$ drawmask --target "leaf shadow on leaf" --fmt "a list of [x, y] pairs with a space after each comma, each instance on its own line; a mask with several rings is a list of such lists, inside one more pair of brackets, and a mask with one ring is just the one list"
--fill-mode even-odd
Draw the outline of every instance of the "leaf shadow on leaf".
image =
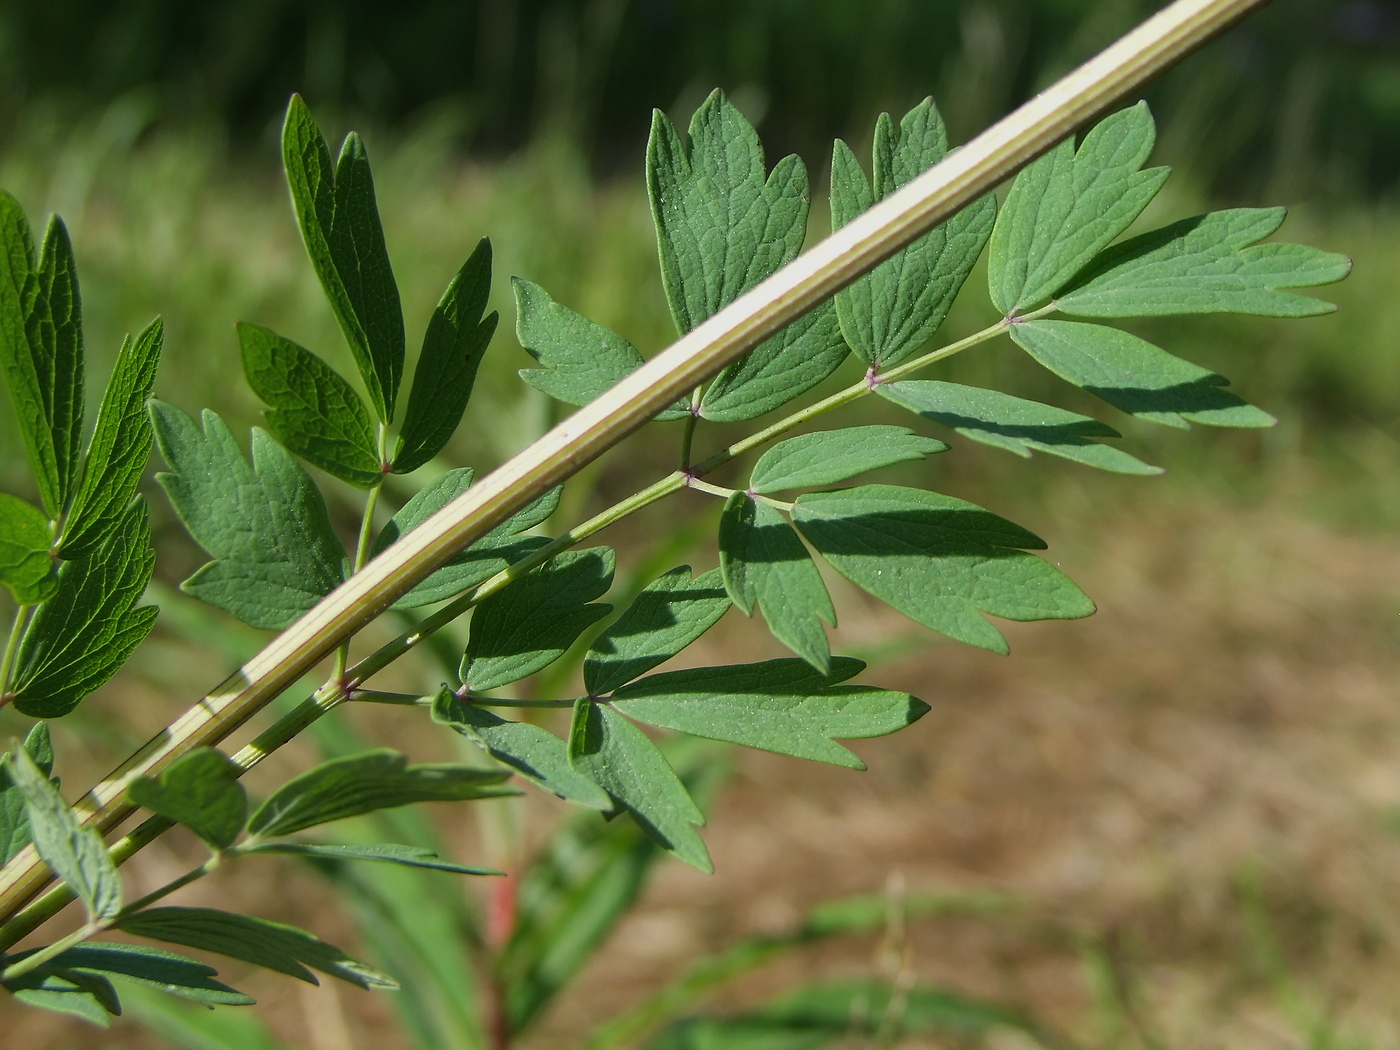
[[[571, 560], [564, 565], [552, 563], [535, 572], [542, 579], [558, 573], [561, 584], [567, 579], [568, 590], [574, 594], [587, 594], [594, 597], [604, 594], [612, 584], [613, 566], [610, 558], [593, 557], [584, 559]], [[514, 629], [504, 631], [474, 632], [470, 655], [471, 659], [478, 661], [518, 656], [519, 639]], [[584, 604], [592, 597], [579, 601], [579, 607], [572, 610], [576, 614], [580, 608], [596, 609], [601, 608]], [[481, 552], [498, 558], [502, 552], [501, 548]], [[531, 544], [535, 538], [527, 538], [521, 544]], [[593, 619], [603, 614], [594, 612]]]
[[[931, 558], [974, 557], [980, 561], [1020, 557], [1020, 551], [1047, 549], [1044, 541], [986, 510], [950, 508], [941, 510], [915, 510], [843, 516], [830, 522], [815, 516], [801, 520], [801, 529], [823, 555], [879, 557], [893, 553], [909, 553]], [[864, 544], [856, 537], [859, 532], [883, 537], [910, 536], [904, 552], [892, 551], [889, 546], [876, 547]], [[938, 535], [936, 550], [929, 547], [930, 532]]]
[[[718, 583], [712, 587], [682, 591], [659, 590], [642, 592], [633, 600], [628, 621], [621, 621], [593, 643], [593, 649], [600, 654], [611, 655], [619, 651], [612, 640], [640, 635], [656, 634], [688, 622], [690, 618], [677, 615], [677, 608], [684, 608], [684, 603], [707, 603], [728, 597], [723, 585]], [[628, 681], [673, 655], [670, 651], [660, 649], [654, 652], [641, 653], [619, 663], [609, 674], [610, 678], [620, 677], [625, 674]]]
[[[1175, 417], [1220, 412], [1250, 407], [1244, 400], [1226, 389], [1229, 380], [1219, 374], [1193, 381], [1160, 388], [1083, 386], [1085, 390], [1124, 411], [1134, 415]], [[1260, 411], [1258, 417], [1261, 423], [1268, 416]]]
[[[961, 415], [947, 411], [929, 415], [940, 423], [954, 430], [970, 430], [984, 435], [1001, 437], [1015, 443], [1030, 442], [1053, 446], [1083, 446], [1097, 444], [1090, 438], [1097, 437], [1113, 438], [1122, 436], [1115, 429], [1097, 420], [1086, 419], [1057, 424], [1014, 424]], [[1137, 391], [1133, 393], [1151, 394], [1151, 391]]]

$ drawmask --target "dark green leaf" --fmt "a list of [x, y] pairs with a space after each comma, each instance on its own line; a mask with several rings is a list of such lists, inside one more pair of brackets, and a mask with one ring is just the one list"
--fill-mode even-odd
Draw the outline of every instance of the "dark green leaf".
[[1026, 530], [975, 505], [936, 493], [889, 486], [868, 486], [839, 491], [811, 493], [798, 497], [793, 520], [804, 536], [842, 575], [919, 623], [964, 642], [1005, 654], [1006, 640], [978, 612], [1018, 621], [1079, 618], [1095, 611], [1090, 599], [1052, 565], [1024, 550], [1044, 548], [1044, 542]]
[[862, 662], [840, 657], [831, 660], [832, 671], [824, 676], [802, 661], [787, 659], [754, 664], [689, 669], [649, 676], [617, 690], [613, 699], [621, 711], [641, 722], [694, 735], [858, 769], [865, 769], [864, 762], [833, 739], [859, 739], [886, 735], [910, 725], [928, 711], [928, 705], [908, 694], [862, 686], [838, 685], [863, 670]]
[[301, 97], [294, 95], [288, 109], [282, 140], [284, 166], [306, 248], [381, 419], [391, 423], [405, 357], [405, 342], [401, 303], [384, 242], [367, 155], [359, 136], [352, 132], [344, 141], [333, 172], [327, 144]]
[[215, 748], [200, 748], [188, 753], [161, 774], [159, 779], [142, 777], [133, 781], [126, 791], [130, 801], [190, 828], [215, 850], [225, 850], [236, 841], [246, 821], [248, 808], [246, 792], [237, 780], [243, 769]]
[[146, 946], [108, 942], [90, 942], [66, 950], [44, 964], [44, 969], [61, 972], [71, 971], [79, 974], [118, 975], [158, 989], [167, 993], [207, 1005], [248, 1005], [254, 1002], [252, 998], [211, 978], [218, 973], [214, 968], [175, 953]]
[[108, 919], [120, 912], [123, 895], [122, 883], [100, 835], [94, 830], [84, 827], [25, 747], [11, 752], [5, 765], [10, 781], [24, 795], [29, 832], [38, 855], [84, 904], [90, 919]]
[[367, 989], [397, 989], [397, 982], [311, 934], [296, 927], [249, 916], [207, 908], [167, 907], [142, 910], [121, 921], [117, 927], [131, 934], [224, 955], [283, 973], [313, 984], [320, 983], [307, 967]]
[[710, 629], [732, 605], [718, 568], [691, 579], [689, 566], [681, 566], [664, 574], [645, 588], [630, 605], [590, 646], [584, 662], [584, 683], [591, 696], [601, 696], [674, 656]]
[[252, 390], [270, 407], [265, 416], [268, 428], [289, 451], [345, 482], [361, 488], [370, 488], [383, 481], [374, 424], [361, 398], [333, 368], [314, 353], [262, 326], [241, 322], [237, 326], [245, 376]]
[[992, 390], [938, 381], [913, 380], [879, 385], [876, 391], [892, 402], [957, 431], [964, 437], [1029, 458], [1034, 449], [1090, 466], [1119, 473], [1146, 475], [1163, 472], [1118, 448], [1090, 440], [1096, 437], [1117, 437], [1119, 432], [1092, 418]]
[[4, 983], [16, 1000], [29, 1006], [69, 1015], [102, 1027], [109, 1026], [109, 1015], [121, 1013], [119, 1002], [115, 1001], [116, 992], [104, 978], [69, 972], [66, 976], [51, 972], [32, 971]]
[[509, 721], [480, 706], [464, 703], [444, 686], [434, 702], [433, 717], [436, 722], [447, 725], [483, 748], [494, 758], [521, 776], [561, 798], [598, 809], [611, 809], [610, 797], [596, 784], [571, 767], [566, 742], [543, 728], [529, 723]]
[[868, 471], [902, 462], [913, 461], [948, 449], [944, 442], [916, 434], [903, 426], [871, 425], [803, 435], [777, 443], [761, 456], [751, 473], [749, 491], [756, 493], [769, 493], [781, 490], [829, 485]]
[[63, 564], [54, 595], [38, 609], [18, 649], [12, 686], [18, 710], [32, 717], [56, 718], [74, 709], [83, 698], [110, 679], [154, 626], [158, 610], [153, 606], [134, 607], [151, 580], [155, 552], [151, 549], [149, 513], [143, 498], [129, 503], [124, 516], [102, 545], [83, 558]]
[[257, 843], [237, 850], [240, 855], [268, 854], [289, 855], [336, 861], [367, 861], [393, 864], [406, 867], [477, 876], [496, 876], [504, 874], [497, 869], [463, 865], [441, 859], [435, 851], [426, 847], [389, 843], [361, 845], [353, 844], [329, 844], [294, 842]]
[[1023, 314], [1046, 303], [1102, 250], [1131, 225], [1161, 187], [1171, 170], [1164, 167], [1139, 170], [1153, 149], [1156, 127], [1144, 101], [1101, 120], [1084, 138], [1077, 152], [1068, 138], [1018, 174], [991, 235], [988, 277], [991, 299], [997, 309], [1008, 316]]
[[134, 342], [129, 338], [124, 340], [105, 391], [89, 446], [84, 458], [82, 479], [65, 524], [60, 554], [67, 559], [79, 558], [101, 546], [119, 525], [130, 504], [150, 455], [153, 438], [145, 404], [151, 395], [162, 349], [163, 325], [158, 317], [139, 333]]
[[[517, 337], [521, 345], [544, 369], [521, 369], [519, 374], [528, 383], [552, 397], [569, 404], [585, 406], [645, 363], [642, 355], [629, 341], [553, 300], [540, 286], [519, 278], [512, 281], [517, 307]], [[675, 420], [689, 415], [688, 403], [682, 398], [656, 416], [657, 420]]]
[[307, 474], [277, 442], [258, 428], [253, 429], [251, 467], [225, 423], [212, 411], [204, 410], [201, 426], [176, 408], [153, 400], [151, 410], [157, 443], [172, 472], [156, 476], [193, 539], [214, 558], [181, 585], [184, 591], [230, 613], [251, 626], [279, 630], [290, 625], [344, 580], [349, 569], [345, 554], [332, 529], [324, 500]]
[[[988, 193], [839, 293], [835, 301], [844, 338], [866, 362], [879, 368], [900, 362], [926, 342], [942, 324], [952, 304], [990, 236], [996, 212], [995, 196]], [[939, 162], [947, 153], [947, 134], [933, 101], [927, 98], [904, 116], [896, 129], [888, 114], [881, 114], [876, 123], [873, 151], [873, 191], [849, 146], [837, 139], [833, 151], [831, 200], [832, 228], [838, 229]]]
[[1190, 218], [1131, 239], [1102, 252], [1055, 305], [1068, 314], [1096, 317], [1140, 316], [1226, 312], [1281, 317], [1315, 316], [1336, 310], [1332, 303], [1279, 290], [1335, 283], [1350, 273], [1351, 261], [1344, 256], [1297, 244], [1280, 243], [1254, 244], [1278, 230], [1286, 215], [1284, 207], [1261, 209], [1231, 209]]
[[539, 671], [563, 655], [585, 629], [612, 610], [606, 603], [591, 603], [610, 588], [616, 559], [611, 548], [601, 547], [578, 551], [566, 551], [482, 601], [473, 612], [469, 640], [460, 668], [460, 680], [473, 692], [485, 692]]
[[797, 156], [784, 157], [765, 180], [764, 153], [755, 130], [718, 89], [696, 111], [684, 138], [665, 115], [655, 110], [647, 154], [647, 184], [658, 238], [663, 284], [678, 331], [684, 334], [794, 258], [803, 244], [810, 198], [806, 168]]
[[455, 801], [495, 797], [517, 793], [498, 786], [508, 773], [453, 764], [426, 764], [409, 766], [405, 755], [385, 748], [326, 762], [283, 785], [255, 811], [248, 825], [248, 834], [261, 838], [280, 836], [344, 818], [422, 801]]
[[495, 330], [500, 316], [494, 312], [483, 318], [491, 283], [491, 244], [484, 237], [448, 286], [430, 320], [416, 368], [393, 466], [394, 473], [409, 473], [426, 463], [439, 453], [458, 426], [471, 395], [481, 361]]
[[756, 606], [760, 606], [771, 634], [820, 671], [825, 673], [830, 667], [830, 648], [819, 618], [834, 626], [837, 616], [819, 572], [798, 535], [776, 509], [743, 493], [734, 493], [726, 503], [719, 530], [719, 552], [725, 587], [736, 605], [751, 617]]
[[660, 750], [645, 734], [610, 706], [582, 699], [576, 703], [569, 741], [569, 756], [573, 767], [605, 789], [619, 808], [627, 809], [644, 829], [665, 848], [693, 866], [708, 873], [714, 871], [707, 849], [692, 825], [704, 825], [705, 818]]
[[[24, 792], [11, 783], [5, 767], [0, 767], [0, 827], [0, 865], [5, 864], [23, 849], [31, 840]], [[42, 721], [35, 724], [26, 737], [23, 747], [45, 779], [51, 776], [54, 759], [47, 723]]]
[[51, 597], [57, 586], [57, 560], [51, 556], [52, 532], [49, 519], [42, 510], [12, 495], [0, 492], [0, 582], [8, 587], [18, 605], [35, 605]]
[[1173, 356], [1136, 336], [1107, 326], [1063, 321], [1038, 320], [1011, 326], [1011, 337], [1036, 360], [1062, 378], [1098, 396], [1122, 410], [1146, 420], [1183, 428], [1191, 421], [1216, 426], [1264, 428], [1274, 424], [1276, 419], [1221, 388], [1228, 384], [1224, 377]]
[[0, 330], [0, 366], [10, 390], [17, 423], [28, 452], [43, 503], [51, 520], [60, 519], [78, 482], [84, 410], [84, 369], [80, 300], [71, 244], [65, 226], [57, 216], [51, 217], [37, 259], [29, 226], [17, 200], [0, 190]]

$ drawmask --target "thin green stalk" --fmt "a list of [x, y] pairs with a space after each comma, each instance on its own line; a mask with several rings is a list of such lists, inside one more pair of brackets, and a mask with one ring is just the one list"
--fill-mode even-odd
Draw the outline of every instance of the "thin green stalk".
[[[352, 570], [352, 574], [360, 572], [369, 559], [374, 534], [373, 523], [379, 497], [383, 487], [382, 481], [369, 489], [362, 517]], [[348, 664], [351, 635], [347, 637], [337, 649], [333, 676], [336, 681], [343, 679]], [[386, 429], [381, 423], [379, 429], [379, 440], [381, 460], [383, 460]]]
[[690, 400], [690, 411], [685, 421], [682, 439], [680, 462], [680, 469], [684, 471], [689, 470], [693, 439], [700, 416], [700, 408], [703, 385], [697, 385], [692, 392]]
[[576, 703], [575, 699], [546, 700], [536, 699], [511, 699], [472, 695], [460, 698], [466, 702], [476, 706], [499, 708], [571, 708]]
[[85, 941], [106, 927], [96, 922], [90, 922], [61, 939], [36, 951], [32, 954], [6, 968], [0, 975], [0, 980], [8, 981], [32, 971], [68, 949]]
[[16, 610], [3, 654], [0, 658], [0, 708], [9, 701], [12, 695], [9, 691], [11, 669], [30, 616], [34, 612], [35, 606], [19, 605]]

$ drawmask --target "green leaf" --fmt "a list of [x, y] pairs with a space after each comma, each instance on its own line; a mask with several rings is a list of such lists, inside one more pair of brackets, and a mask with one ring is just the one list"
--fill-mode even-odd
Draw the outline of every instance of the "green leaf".
[[1143, 339], [1111, 327], [1077, 322], [1038, 320], [1011, 326], [1012, 339], [1050, 371], [1138, 418], [1181, 428], [1189, 427], [1188, 420], [1208, 425], [1237, 427], [1268, 427], [1277, 420], [1222, 388], [1229, 382], [1222, 376], [1175, 357]]
[[405, 357], [405, 339], [401, 303], [385, 246], [367, 154], [357, 133], [347, 135], [333, 171], [327, 145], [302, 98], [294, 94], [287, 113], [282, 140], [284, 167], [305, 246], [381, 420], [391, 423]]
[[430, 320], [414, 374], [413, 383], [392, 468], [395, 473], [408, 473], [427, 463], [442, 450], [460, 422], [471, 395], [481, 361], [500, 318], [496, 311], [483, 318], [490, 290], [492, 258], [490, 241], [484, 238], [447, 287]]
[[655, 110], [647, 153], [647, 182], [657, 237], [664, 287], [678, 331], [684, 334], [793, 259], [799, 252], [805, 236], [810, 196], [806, 168], [796, 155], [783, 158], [765, 179], [764, 152], [754, 128], [718, 89], [697, 109], [683, 138], [665, 114]]
[[722, 370], [702, 395], [701, 417], [718, 422], [736, 422], [751, 419], [780, 407], [804, 393], [833, 374], [849, 354], [850, 349], [841, 333], [834, 305], [827, 300]]
[[503, 719], [490, 710], [462, 702], [446, 687], [442, 687], [432, 708], [434, 721], [450, 727], [485, 750], [494, 758], [521, 776], [563, 799], [602, 810], [613, 808], [609, 796], [595, 783], [571, 767], [566, 743], [540, 726]]
[[869, 425], [803, 435], [780, 442], [769, 449], [760, 457], [750, 476], [749, 492], [769, 493], [781, 490], [829, 485], [868, 471], [902, 462], [913, 461], [948, 449], [944, 442], [916, 434], [903, 426]]
[[217, 749], [205, 747], [189, 752], [155, 778], [139, 777], [126, 789], [129, 801], [188, 827], [215, 850], [225, 850], [236, 841], [246, 822], [248, 808], [246, 792], [237, 780], [243, 769]]
[[239, 855], [271, 854], [299, 856], [332, 861], [366, 861], [392, 864], [405, 867], [459, 874], [482, 876], [498, 876], [504, 874], [499, 870], [477, 866], [468, 866], [441, 859], [435, 851], [426, 847], [391, 843], [369, 844], [331, 844], [292, 842], [255, 843], [238, 849]]
[[34, 471], [42, 502], [51, 520], [60, 519], [78, 482], [84, 411], [84, 369], [80, 300], [71, 244], [64, 223], [56, 216], [51, 217], [37, 259], [29, 225], [16, 199], [0, 190], [0, 366], [10, 390], [16, 419]]
[[877, 392], [892, 402], [950, 428], [969, 439], [1029, 458], [1034, 449], [1086, 465], [1119, 473], [1149, 475], [1163, 472], [1118, 448], [1090, 440], [1095, 437], [1117, 437], [1119, 432], [1095, 419], [993, 390], [937, 381], [904, 381], [877, 386]]
[[102, 1027], [110, 1026], [109, 1016], [121, 1013], [120, 1004], [110, 983], [103, 978], [85, 974], [70, 973], [63, 975], [51, 972], [32, 971], [4, 983], [16, 1000], [29, 1006], [69, 1015]]
[[1042, 540], [1018, 526], [968, 502], [935, 493], [889, 486], [868, 486], [839, 491], [810, 493], [797, 498], [793, 521], [802, 534], [839, 573], [915, 621], [958, 640], [1003, 654], [1008, 651], [1004, 638], [978, 612], [1018, 621], [1080, 618], [1095, 611], [1091, 600], [1056, 568], [1024, 550], [1045, 548]]
[[[422, 606], [449, 598], [492, 577], [550, 541], [542, 537], [522, 537], [517, 535], [547, 520], [557, 508], [562, 492], [560, 486], [547, 492], [450, 560], [398, 600], [392, 608], [404, 609]], [[474, 476], [471, 468], [456, 468], [449, 471], [415, 495], [382, 530], [373, 547], [372, 555], [377, 556], [390, 545], [467, 490]]]
[[607, 603], [592, 603], [611, 587], [616, 555], [608, 547], [565, 552], [480, 602], [473, 613], [468, 644], [460, 666], [460, 678], [472, 692], [483, 692], [518, 680], [544, 668], [564, 654], [585, 629], [612, 611]]
[[[31, 842], [24, 792], [11, 782], [5, 768], [0, 766], [0, 807], [0, 865], [5, 864]], [[51, 775], [54, 759], [47, 723], [42, 721], [35, 724], [26, 737], [23, 746], [42, 776], [48, 779]]]
[[863, 761], [833, 739], [860, 739], [886, 735], [910, 725], [929, 710], [928, 705], [908, 694], [869, 687], [839, 685], [865, 668], [860, 661], [839, 657], [831, 660], [831, 672], [822, 675], [803, 661], [788, 659], [751, 664], [689, 669], [649, 676], [617, 690], [612, 700], [626, 715], [651, 725], [784, 754], [859, 769], [865, 768]]
[[255, 1002], [252, 998], [211, 978], [218, 973], [214, 968], [178, 954], [146, 946], [109, 942], [90, 942], [65, 950], [45, 964], [43, 969], [81, 974], [117, 975], [205, 1005], [249, 1005]]
[[666, 573], [646, 587], [629, 606], [590, 646], [584, 662], [584, 683], [591, 696], [601, 696], [671, 658], [709, 630], [732, 606], [718, 568], [691, 579], [689, 566], [681, 566]]
[[[990, 236], [996, 213], [995, 195], [986, 194], [837, 294], [835, 302], [844, 338], [867, 363], [882, 369], [903, 360], [931, 338], [941, 324]], [[946, 130], [931, 97], [909, 111], [895, 128], [889, 115], [882, 113], [876, 123], [873, 150], [873, 189], [848, 145], [838, 139], [833, 146], [831, 209], [833, 232], [939, 162], [947, 153]]]
[[30, 836], [40, 857], [83, 904], [91, 920], [111, 918], [121, 910], [123, 895], [122, 883], [101, 836], [94, 830], [83, 826], [26, 747], [15, 750], [8, 755], [5, 768], [11, 783], [24, 795]]
[[1045, 304], [1135, 220], [1161, 187], [1171, 170], [1165, 167], [1139, 170], [1153, 149], [1156, 127], [1144, 101], [1101, 120], [1084, 138], [1076, 153], [1072, 140], [1066, 140], [1018, 174], [991, 235], [988, 280], [992, 303], [1006, 316], [1020, 315]]
[[208, 908], [168, 907], [143, 910], [121, 921], [117, 926], [127, 933], [219, 954], [289, 975], [312, 984], [320, 983], [308, 967], [366, 989], [398, 989], [397, 982], [306, 931], [293, 926], [244, 915]]
[[269, 430], [290, 451], [345, 482], [361, 488], [371, 488], [383, 481], [374, 424], [361, 398], [333, 368], [314, 353], [264, 327], [240, 321], [237, 328], [245, 376], [252, 390], [270, 407], [264, 416]]
[[259, 428], [253, 428], [251, 468], [226, 424], [212, 411], [204, 410], [201, 426], [178, 409], [155, 400], [150, 408], [158, 445], [172, 472], [156, 475], [175, 510], [195, 541], [214, 558], [181, 585], [185, 592], [226, 611], [253, 627], [280, 630], [290, 625], [345, 580], [349, 565], [332, 529], [324, 500], [307, 474], [277, 442]]
[[725, 587], [736, 605], [751, 617], [756, 606], [760, 606], [771, 634], [823, 674], [830, 669], [830, 648], [819, 618], [834, 626], [837, 617], [821, 577], [800, 537], [774, 507], [736, 492], [727, 501], [719, 528], [719, 553]]
[[51, 556], [52, 536], [49, 519], [43, 511], [20, 498], [0, 492], [0, 582], [8, 587], [18, 605], [36, 605], [51, 597], [57, 586], [57, 560]]
[[379, 810], [425, 801], [455, 801], [495, 797], [517, 793], [497, 786], [509, 774], [454, 764], [426, 764], [409, 766], [405, 755], [386, 748], [328, 761], [291, 780], [266, 800], [254, 813], [248, 824], [248, 833], [261, 839], [285, 835], [321, 824]]
[[102, 545], [83, 558], [65, 563], [59, 571], [56, 593], [36, 611], [16, 656], [12, 686], [17, 710], [31, 717], [54, 718], [71, 712], [83, 698], [110, 679], [154, 626], [158, 610], [153, 606], [134, 607], [150, 581], [154, 565], [148, 509], [143, 498], [129, 503], [124, 516]]
[[703, 841], [691, 825], [704, 825], [705, 818], [660, 750], [646, 735], [609, 705], [580, 699], [575, 705], [569, 743], [570, 761], [578, 771], [596, 782], [611, 796], [618, 808], [626, 808], [644, 829], [666, 849], [698, 869], [710, 873], [714, 869]]
[[[520, 278], [512, 278], [517, 307], [517, 337], [521, 345], [544, 368], [519, 370], [522, 379], [555, 399], [574, 405], [586, 405], [645, 363], [641, 353], [627, 340], [554, 300], [539, 286]], [[654, 417], [662, 421], [684, 418], [690, 414], [688, 402], [682, 398]]]
[[1099, 255], [1055, 305], [1068, 314], [1095, 317], [1146, 316], [1224, 312], [1281, 317], [1303, 317], [1324, 314], [1337, 309], [1332, 303], [1277, 290], [1327, 284], [1342, 280], [1351, 270], [1351, 261], [1344, 256], [1303, 245], [1284, 243], [1254, 244], [1280, 228], [1287, 210], [1278, 207], [1262, 209], [1230, 209], [1190, 218], [1117, 244]]
[[139, 1021], [142, 1027], [183, 1050], [296, 1050], [287, 1044], [275, 1040], [255, 1012], [236, 1010], [209, 1010], [177, 1000], [146, 987], [128, 982], [122, 991], [124, 1005], [127, 1015]]

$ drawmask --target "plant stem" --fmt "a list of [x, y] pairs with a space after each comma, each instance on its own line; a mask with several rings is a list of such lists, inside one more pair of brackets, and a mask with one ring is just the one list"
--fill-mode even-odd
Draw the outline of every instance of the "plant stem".
[[11, 699], [12, 695], [9, 691], [10, 675], [20, 642], [25, 632], [30, 615], [34, 612], [35, 606], [19, 605], [16, 610], [3, 654], [0, 658], [0, 708]]
[[[352, 570], [352, 575], [361, 571], [368, 560], [372, 542], [374, 516], [379, 496], [383, 486], [382, 482], [369, 488], [361, 523]], [[336, 651], [333, 678], [338, 681], [344, 678], [349, 656], [350, 636], [347, 636]], [[386, 430], [383, 424], [379, 426], [379, 441], [382, 461]]]
[[38, 950], [21, 960], [8, 966], [0, 975], [0, 980], [8, 981], [32, 971], [68, 949], [86, 940], [106, 927], [95, 921], [90, 922], [57, 941]]

